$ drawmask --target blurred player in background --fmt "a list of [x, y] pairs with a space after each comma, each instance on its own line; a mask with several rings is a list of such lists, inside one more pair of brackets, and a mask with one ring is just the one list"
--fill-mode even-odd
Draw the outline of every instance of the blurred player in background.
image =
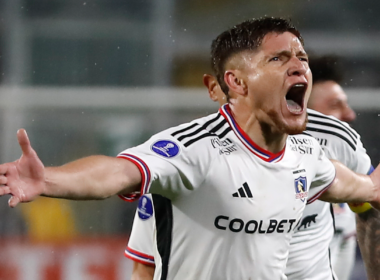
[[[308, 107], [324, 114], [333, 116], [342, 121], [349, 123], [355, 120], [356, 116], [355, 112], [351, 109], [347, 101], [347, 96], [340, 84], [342, 81], [342, 71], [338, 58], [334, 56], [317, 57], [311, 58], [309, 63], [313, 76], [313, 86], [311, 95], [308, 103]], [[335, 231], [333, 239], [330, 246], [333, 269], [337, 275], [339, 280], [346, 280], [350, 279], [355, 260], [356, 252], [356, 236], [355, 213], [351, 211], [346, 203], [341, 203], [337, 204], [333, 204], [333, 208], [335, 219]], [[366, 162], [363, 167], [367, 167]]]
[[[376, 207], [380, 209], [380, 167], [370, 176], [357, 175], [340, 163], [326, 158], [317, 140], [307, 135], [300, 135], [306, 125], [306, 105], [311, 89], [311, 74], [300, 34], [288, 21], [277, 18], [263, 18], [243, 22], [224, 32], [213, 41], [212, 58], [218, 83], [227, 95], [228, 104], [222, 106], [219, 112], [167, 130], [155, 135], [144, 144], [121, 152], [117, 158], [102, 156], [91, 156], [57, 167], [45, 167], [32, 148], [24, 130], [18, 131], [18, 139], [23, 153], [19, 160], [0, 165], [0, 195], [12, 194], [9, 204], [13, 207], [20, 202], [29, 202], [39, 195], [77, 199], [98, 199], [121, 193], [126, 200], [132, 200], [143, 194], [138, 213], [140, 218], [151, 219], [154, 211], [156, 221], [158, 254], [155, 254], [155, 279], [286, 279], [284, 273], [292, 232], [302, 214], [307, 200], [311, 202], [318, 198], [333, 202], [350, 201], [360, 202], [369, 201]], [[152, 192], [154, 203], [146, 196], [145, 192]]]

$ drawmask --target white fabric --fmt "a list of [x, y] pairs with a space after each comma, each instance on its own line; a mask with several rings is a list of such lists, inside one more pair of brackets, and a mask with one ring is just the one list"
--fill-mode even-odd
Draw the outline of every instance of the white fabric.
[[[333, 277], [329, 255], [329, 246], [334, 234], [333, 224], [333, 220], [330, 209], [330, 204], [320, 201], [316, 201], [307, 205], [301, 219], [301, 223], [297, 228], [291, 240], [290, 251], [286, 271], [289, 280], [309, 279], [312, 280], [326, 280], [333, 279]], [[360, 140], [360, 136], [346, 124], [333, 117], [329, 117], [312, 110], [308, 110], [309, 116], [309, 121], [306, 132], [314, 137], [318, 140], [326, 154], [331, 159], [338, 160], [354, 171], [360, 173], [365, 174], [369, 171], [371, 164], [370, 159]], [[336, 215], [336, 223], [339, 228], [343, 227], [345, 232], [352, 234], [355, 232], [355, 221], [353, 215], [350, 210], [346, 209], [347, 216], [341, 218]], [[348, 262], [353, 257], [346, 254], [347, 258], [346, 270], [350, 270]], [[336, 254], [332, 254], [332, 259], [338, 258], [339, 250], [335, 250]]]
[[[122, 152], [119, 156], [132, 161], [140, 168], [144, 177], [142, 192], [150, 192], [162, 195], [170, 199], [172, 204], [173, 222], [169, 271], [166, 279], [232, 279], [287, 279], [283, 273], [288, 255], [290, 237], [295, 226], [302, 214], [307, 198], [317, 197], [330, 185], [336, 173], [332, 164], [325, 156], [319, 144], [314, 138], [304, 135], [290, 136], [287, 142], [285, 152], [274, 155], [260, 149], [239, 129], [228, 110], [228, 106], [224, 106], [220, 111], [221, 116], [214, 114], [159, 133], [140, 146]], [[154, 256], [156, 264], [155, 279], [161, 279], [161, 257], [156, 251]]]
[[349, 280], [353, 270], [355, 260], [357, 243], [356, 240], [355, 235], [349, 236], [343, 236], [343, 234], [335, 234], [332, 241], [330, 245], [332, 258], [332, 265], [337, 276], [338, 280]]

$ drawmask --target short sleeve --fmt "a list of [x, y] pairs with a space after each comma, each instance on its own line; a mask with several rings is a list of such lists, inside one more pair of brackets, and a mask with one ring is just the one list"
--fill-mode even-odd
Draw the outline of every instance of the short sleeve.
[[362, 174], [366, 174], [370, 171], [371, 165], [371, 161], [364, 147], [359, 134], [346, 123], [331, 116], [326, 116], [318, 112], [308, 109], [309, 121], [307, 128], [307, 133], [317, 139], [322, 146], [328, 158], [331, 159], [337, 160], [353, 171]]
[[356, 172], [362, 174], [368, 174], [371, 168], [371, 160], [366, 151], [361, 141], [360, 137], [359, 136], [357, 143], [357, 145], [355, 153], [353, 156], [351, 164], [349, 164], [353, 167], [351, 169]]
[[131, 234], [128, 243], [127, 247], [125, 250], [125, 256], [133, 260], [134, 261], [142, 263], [142, 264], [154, 266], [155, 265], [154, 258], [154, 251], [155, 229], [154, 206], [153, 208], [151, 195], [148, 194], [141, 197], [139, 201], [139, 206], [136, 211], [135, 215]]
[[209, 168], [213, 150], [207, 149], [207, 145], [204, 142], [200, 141], [190, 147], [184, 147], [181, 142], [177, 139], [171, 136], [171, 131], [170, 130], [159, 133], [143, 144], [133, 148], [125, 150], [118, 155], [119, 158], [123, 158], [132, 162], [138, 167], [142, 176], [142, 183], [140, 192], [136, 193], [121, 195], [121, 199], [132, 200], [136, 199], [142, 195], [149, 192], [159, 194], [172, 200], [182, 195], [189, 193], [198, 187], [204, 180]]

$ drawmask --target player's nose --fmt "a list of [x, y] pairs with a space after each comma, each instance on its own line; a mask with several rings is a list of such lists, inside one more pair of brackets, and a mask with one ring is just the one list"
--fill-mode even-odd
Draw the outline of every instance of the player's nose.
[[349, 106], [347, 106], [349, 105], [345, 106], [342, 116], [342, 121], [344, 121], [348, 123], [349, 123], [355, 120], [356, 118], [356, 114], [354, 110]]
[[288, 75], [290, 76], [295, 75], [299, 76], [307, 74], [306, 73], [309, 69], [308, 64], [302, 61], [297, 57], [292, 57], [289, 62]]

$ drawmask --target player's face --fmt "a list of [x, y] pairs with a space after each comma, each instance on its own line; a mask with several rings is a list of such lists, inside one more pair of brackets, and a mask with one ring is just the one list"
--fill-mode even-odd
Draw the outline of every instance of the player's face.
[[347, 96], [344, 91], [340, 85], [333, 81], [327, 81], [323, 82], [319, 82], [313, 85], [312, 93], [312, 97], [309, 104], [310, 108], [320, 112], [327, 115], [331, 115], [343, 121], [347, 122], [351, 122], [355, 120], [356, 116], [355, 112], [351, 109], [347, 102]]
[[253, 108], [253, 112], [260, 123], [268, 124], [273, 128], [282, 133], [294, 134], [302, 132], [306, 126], [306, 105], [311, 89], [312, 76], [308, 63], [308, 57], [301, 43], [297, 37], [288, 32], [282, 34], [272, 33], [267, 34], [263, 39], [262, 45], [253, 54], [251, 53], [244, 57], [246, 67], [242, 68], [246, 73], [246, 84]]
[[222, 90], [217, 80], [214, 76], [207, 74], [206, 73], [203, 77], [203, 82], [206, 87], [207, 87], [209, 94], [210, 99], [216, 102], [216, 100], [219, 104], [221, 106], [227, 102], [227, 100], [226, 96]]

